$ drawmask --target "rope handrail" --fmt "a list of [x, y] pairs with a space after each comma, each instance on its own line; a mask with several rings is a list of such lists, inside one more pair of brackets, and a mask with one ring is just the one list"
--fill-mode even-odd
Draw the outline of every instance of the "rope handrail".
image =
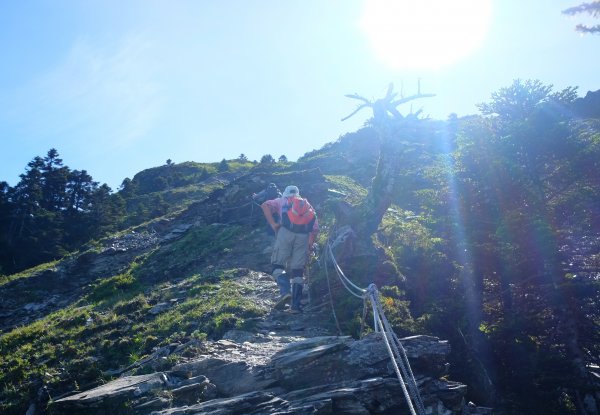
[[[330, 244], [327, 245], [329, 256], [342, 282], [351, 294], [359, 298], [363, 299], [367, 291], [367, 290], [360, 287], [353, 283], [350, 279], [346, 277], [341, 268], [334, 257], [332, 249]], [[362, 294], [357, 294], [350, 289], [349, 290], [349, 286], [353, 287], [357, 291]]]
[[[423, 402], [419, 392], [418, 387], [411, 368], [404, 348], [392, 328], [384, 313], [379, 297], [379, 293], [375, 284], [370, 284], [367, 289], [362, 288], [353, 283], [344, 273], [335, 258], [331, 245], [328, 240], [325, 251], [326, 255], [330, 258], [338, 277], [348, 292], [354, 296], [363, 299], [364, 305], [364, 310], [363, 315], [366, 314], [367, 305], [367, 301], [371, 302], [374, 318], [374, 328], [375, 332], [381, 332], [383, 338], [389, 355], [411, 413], [411, 415], [424, 415], [426, 414]], [[333, 304], [331, 289], [329, 282], [327, 262], [325, 265], [325, 269], [329, 289], [332, 308], [338, 331], [341, 332]], [[361, 294], [357, 294], [354, 290], [358, 291]]]
[[425, 412], [424, 406], [418, 390], [418, 386], [414, 377], [405, 349], [394, 332], [388, 320], [383, 311], [376, 286], [372, 283], [369, 289], [371, 299], [376, 305], [379, 317], [383, 323], [385, 330], [383, 331], [385, 335], [391, 337], [391, 344], [392, 348], [395, 353], [396, 360], [400, 362], [400, 367], [410, 389], [416, 405], [423, 415]]
[[[329, 279], [329, 276], [327, 264], [326, 260], [325, 259], [324, 267], [326, 278], [329, 293], [329, 297], [333, 315], [337, 330], [338, 330], [338, 335], [342, 335], [342, 331], [340, 327], [339, 323], [333, 302], [333, 296]], [[324, 256], [326, 259], [327, 253], [327, 252], [326, 251]]]
[[384, 342], [392, 363], [397, 376], [404, 395], [410, 411], [412, 415], [417, 415], [413, 405], [411, 397], [406, 387], [406, 385], [399, 370], [397, 362], [393, 352], [391, 348], [388, 336], [385, 331], [384, 326], [379, 315], [375, 315], [375, 319], [383, 335]]

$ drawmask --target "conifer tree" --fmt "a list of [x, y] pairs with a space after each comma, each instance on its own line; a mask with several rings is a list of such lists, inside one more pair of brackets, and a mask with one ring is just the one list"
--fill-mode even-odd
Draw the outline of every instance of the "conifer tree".
[[[593, 1], [589, 3], [581, 3], [580, 5], [569, 8], [563, 11], [564, 14], [573, 15], [584, 14], [588, 14], [596, 18], [600, 16], [600, 1]], [[592, 26], [582, 25], [584, 24], [578, 24], [575, 29], [580, 32], [585, 33], [600, 33], [600, 24]]]
[[44, 158], [37, 156], [28, 164], [25, 173], [20, 175], [20, 180], [13, 189], [4, 182], [0, 183], [0, 251], [0, 266], [3, 272], [15, 272], [63, 256], [67, 251], [75, 249], [88, 240], [116, 228], [123, 212], [123, 199], [113, 194], [107, 185], [100, 186], [86, 171], [71, 170], [63, 164], [56, 149], [51, 149]]
[[271, 154], [266, 154], [262, 156], [260, 160], [260, 164], [273, 164], [275, 163], [275, 159], [273, 158]]
[[228, 163], [226, 159], [222, 159], [218, 166], [218, 171], [221, 172], [225, 172], [230, 170], [230, 168]]
[[66, 188], [69, 172], [69, 168], [64, 166], [57, 150], [53, 148], [48, 151], [47, 155], [44, 159], [44, 164], [41, 169], [42, 183], [42, 196], [41, 205], [43, 208], [53, 212], [57, 212], [61, 211], [65, 204], [66, 200]]
[[[597, 296], [598, 284], [581, 277], [577, 279], [566, 278], [563, 251], [567, 241], [561, 230], [564, 213], [574, 209], [573, 192], [579, 193], [578, 199], [587, 197], [580, 190], [594, 184], [587, 177], [581, 163], [589, 152], [598, 153], [593, 144], [577, 132], [577, 124], [571, 121], [568, 109], [575, 97], [575, 88], [570, 88], [557, 92], [538, 81], [517, 81], [493, 94], [490, 102], [478, 106], [486, 117], [470, 120], [459, 137], [456, 155], [456, 191], [453, 197], [463, 210], [461, 217], [462, 239], [460, 249], [468, 252], [463, 292], [469, 292], [469, 302], [464, 337], [474, 351], [483, 351], [485, 341], [496, 352], [494, 357], [497, 367], [505, 368], [496, 373], [495, 380], [500, 388], [509, 388], [524, 408], [538, 406], [533, 412], [547, 412], [538, 401], [551, 393], [547, 388], [560, 389], [569, 395], [580, 413], [585, 413], [583, 395], [594, 385], [585, 368], [596, 338], [587, 334], [585, 329], [595, 317], [593, 312], [586, 318], [581, 312], [589, 294]], [[516, 373], [510, 371], [509, 367], [517, 363], [523, 370]], [[517, 385], [537, 385], [527, 391]], [[556, 397], [549, 407], [556, 406], [560, 398]], [[546, 385], [548, 378], [555, 379], [552, 386]], [[560, 365], [560, 376], [554, 368]], [[542, 359], [546, 364], [535, 366]], [[518, 356], [528, 356], [516, 361]]]

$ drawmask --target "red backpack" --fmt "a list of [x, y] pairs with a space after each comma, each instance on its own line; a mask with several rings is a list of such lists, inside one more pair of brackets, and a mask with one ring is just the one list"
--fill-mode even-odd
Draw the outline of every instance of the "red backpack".
[[300, 197], [290, 197], [287, 204], [284, 208], [282, 214], [282, 225], [293, 232], [300, 233], [311, 233], [316, 218], [316, 214], [313, 208], [307, 200]]

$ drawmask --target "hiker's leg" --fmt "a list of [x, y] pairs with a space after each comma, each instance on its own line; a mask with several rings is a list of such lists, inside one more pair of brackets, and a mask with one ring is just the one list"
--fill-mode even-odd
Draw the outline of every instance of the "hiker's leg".
[[291, 304], [291, 309], [296, 310], [300, 310], [301, 306], [302, 293], [303, 289], [303, 269], [294, 269], [290, 272], [292, 273], [291, 284], [292, 299]]
[[309, 234], [304, 234], [298, 233], [292, 235], [295, 235], [291, 244], [291, 250], [289, 264], [289, 269], [294, 270], [303, 270], [307, 261], [308, 257], [308, 248]]
[[294, 246], [294, 234], [288, 230], [282, 227], [278, 230], [273, 251], [271, 257], [271, 265], [280, 264], [287, 264], [289, 260], [292, 255], [292, 250]]
[[284, 228], [280, 228], [278, 232], [271, 258], [273, 269], [272, 275], [279, 286], [281, 295], [283, 296], [291, 292], [289, 276], [285, 272], [285, 265], [290, 257], [293, 245], [293, 234], [288, 230]]
[[272, 275], [279, 287], [280, 291], [280, 295], [283, 296], [291, 293], [290, 278], [284, 269], [285, 267], [281, 265], [274, 264], [273, 267]]
[[292, 275], [292, 299], [291, 310], [300, 310], [300, 302], [302, 297], [303, 283], [303, 271], [307, 260], [308, 252], [308, 244], [309, 234], [298, 234], [294, 234], [293, 246], [289, 265]]

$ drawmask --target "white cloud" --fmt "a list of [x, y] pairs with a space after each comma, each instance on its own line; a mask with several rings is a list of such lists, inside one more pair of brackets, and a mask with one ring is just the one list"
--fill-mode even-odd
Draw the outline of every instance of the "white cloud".
[[71, 141], [82, 140], [89, 143], [101, 139], [104, 145], [115, 147], [125, 147], [136, 142], [152, 129], [161, 112], [162, 102], [159, 85], [156, 79], [157, 64], [152, 54], [151, 45], [142, 35], [125, 37], [115, 44], [95, 42], [88, 38], [80, 38], [76, 40], [62, 61], [20, 92], [13, 116], [18, 120], [27, 120], [28, 135], [63, 140], [71, 136]]

